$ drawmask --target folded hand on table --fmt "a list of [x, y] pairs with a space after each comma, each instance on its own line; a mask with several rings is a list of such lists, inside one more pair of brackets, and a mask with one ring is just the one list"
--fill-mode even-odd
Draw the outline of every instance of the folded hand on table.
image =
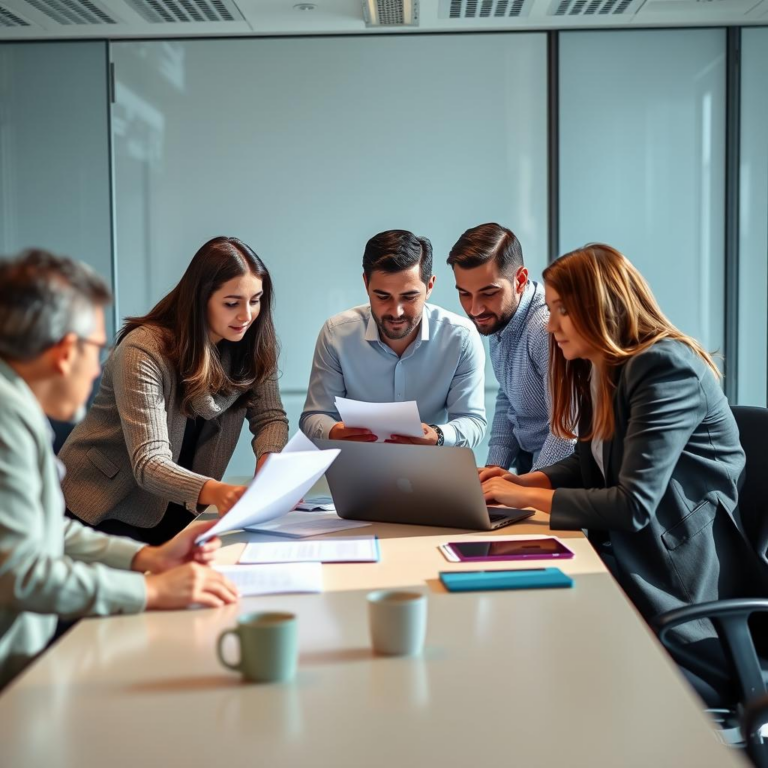
[[135, 556], [132, 565], [133, 570], [149, 572], [145, 577], [147, 592], [147, 609], [165, 608], [169, 609], [186, 607], [192, 604], [215, 607], [234, 602], [238, 599], [237, 589], [226, 577], [208, 567], [221, 543], [220, 539], [214, 538], [199, 545], [195, 544], [196, 538], [216, 524], [215, 520], [193, 523], [166, 543], [158, 547], [144, 547]]

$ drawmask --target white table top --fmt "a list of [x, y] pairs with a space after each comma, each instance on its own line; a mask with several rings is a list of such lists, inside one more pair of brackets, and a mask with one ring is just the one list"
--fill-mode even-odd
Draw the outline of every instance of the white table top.
[[[440, 541], [548, 531], [544, 514], [531, 520], [493, 533], [465, 533], [412, 526], [376, 526], [347, 531], [344, 535], [378, 534], [382, 540], [382, 563], [324, 566], [324, 594], [244, 598], [239, 605], [216, 610], [183, 611], [83, 621], [0, 696], [0, 763], [17, 768], [34, 767], [249, 766], [549, 766], [745, 766], [740, 756], [717, 744], [698, 702], [580, 533], [564, 535], [578, 556], [555, 564], [575, 577], [574, 589], [447, 594], [437, 580], [438, 571], [478, 568], [445, 561], [435, 547]], [[218, 634], [242, 613], [266, 609], [288, 610], [299, 614], [300, 668], [292, 684], [248, 685], [219, 665], [213, 648]], [[376, 657], [369, 647], [365, 594], [369, 588], [413, 586], [429, 594], [429, 625], [424, 655], [412, 659]], [[222, 561], [235, 561], [243, 544], [229, 543], [222, 552]], [[486, 564], [482, 568], [515, 567], [515, 563]]]

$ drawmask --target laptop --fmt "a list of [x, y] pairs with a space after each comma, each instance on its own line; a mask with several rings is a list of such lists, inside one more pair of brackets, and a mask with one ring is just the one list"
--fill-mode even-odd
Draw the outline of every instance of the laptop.
[[335, 448], [341, 452], [325, 473], [338, 515], [342, 518], [375, 522], [400, 523], [479, 530], [494, 530], [520, 521], [533, 515], [534, 511], [487, 506], [481, 489], [474, 454], [469, 448], [407, 445], [384, 443], [366, 443], [315, 439], [315, 443], [320, 449]]

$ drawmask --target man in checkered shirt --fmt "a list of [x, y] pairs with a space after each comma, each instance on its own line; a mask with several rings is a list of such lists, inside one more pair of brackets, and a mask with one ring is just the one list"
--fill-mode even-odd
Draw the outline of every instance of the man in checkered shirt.
[[453, 268], [457, 288], [462, 306], [481, 334], [489, 337], [490, 355], [499, 388], [486, 465], [513, 468], [520, 474], [556, 463], [573, 452], [573, 442], [554, 436], [550, 430], [550, 393], [548, 385], [549, 337], [546, 329], [549, 313], [545, 303], [543, 286], [528, 279], [519, 240], [511, 231], [495, 223], [488, 223], [467, 230], [453, 247], [446, 262]]

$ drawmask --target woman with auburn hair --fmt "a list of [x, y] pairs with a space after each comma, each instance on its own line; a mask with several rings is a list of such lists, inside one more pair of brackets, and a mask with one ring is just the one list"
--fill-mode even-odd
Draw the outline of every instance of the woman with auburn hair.
[[[550, 514], [551, 529], [587, 529], [592, 542], [628, 596], [647, 619], [672, 608], [719, 599], [763, 595], [765, 588], [760, 563], [744, 536], [737, 506], [739, 479], [746, 463], [735, 421], [718, 381], [720, 375], [711, 357], [664, 316], [643, 277], [621, 253], [607, 245], [593, 244], [562, 256], [543, 271], [549, 313], [552, 432], [564, 438], [579, 437], [574, 455], [539, 471], [517, 476], [496, 469], [480, 470], [485, 498], [514, 507], [534, 507]], [[709, 622], [692, 622], [679, 628], [676, 639], [720, 665], [718, 642]], [[714, 701], [717, 695], [695, 679], [699, 691]]]
[[126, 536], [155, 545], [165, 542], [186, 526], [201, 507], [212, 504], [224, 515], [246, 489], [220, 482], [238, 441], [244, 419], [249, 422], [257, 471], [269, 453], [281, 451], [287, 440], [288, 425], [277, 385], [278, 344], [272, 318], [273, 288], [268, 269], [252, 249], [236, 238], [217, 237], [201, 246], [177, 286], [145, 316], [128, 318], [118, 335], [116, 346], [105, 366], [101, 386], [85, 419], [75, 428], [59, 454], [67, 472], [62, 484], [69, 514], [101, 531]]

